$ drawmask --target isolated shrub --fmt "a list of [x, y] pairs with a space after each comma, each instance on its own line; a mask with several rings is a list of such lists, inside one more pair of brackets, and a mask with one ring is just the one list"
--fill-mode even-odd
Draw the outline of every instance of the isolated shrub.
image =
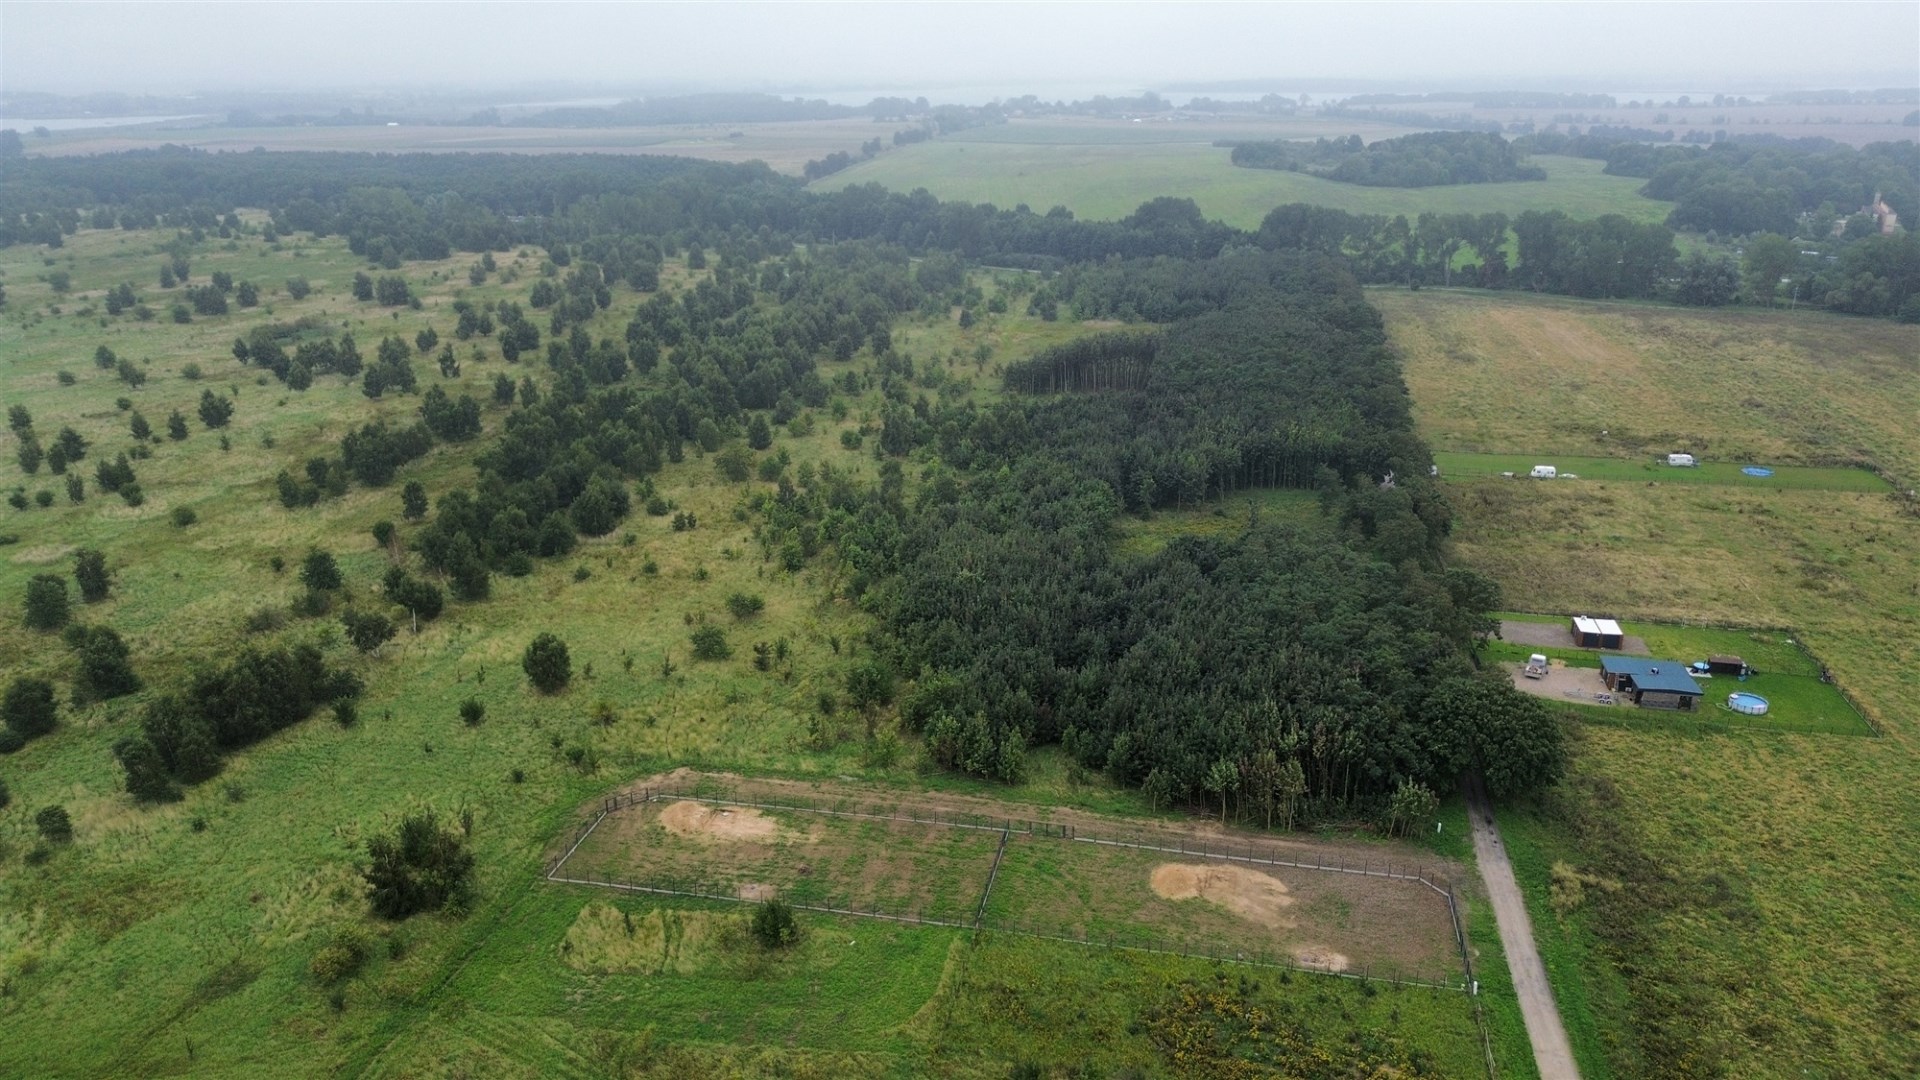
[[347, 637], [357, 650], [363, 653], [370, 653], [395, 636], [396, 628], [391, 619], [377, 612], [362, 613], [350, 608], [342, 613], [341, 618]]
[[198, 414], [203, 423], [210, 429], [224, 428], [230, 421], [234, 407], [232, 400], [222, 395], [217, 395], [211, 390], [204, 390], [198, 404]]
[[751, 931], [755, 939], [766, 949], [786, 948], [798, 940], [798, 927], [792, 907], [777, 897], [766, 901], [757, 907], [751, 921]]
[[428, 500], [423, 485], [418, 481], [409, 481], [404, 486], [402, 492], [404, 517], [409, 520], [418, 520], [426, 515], [428, 508]]
[[34, 819], [37, 830], [42, 839], [49, 843], [62, 844], [72, 842], [73, 830], [70, 815], [63, 806], [53, 805], [38, 811]]
[[174, 508], [170, 514], [171, 521], [177, 527], [186, 528], [198, 523], [197, 513], [192, 507], [180, 506]]
[[693, 657], [697, 660], [717, 661], [726, 660], [733, 654], [722, 629], [712, 626], [702, 626], [693, 631], [691, 635]]
[[368, 955], [368, 942], [365, 934], [354, 927], [338, 930], [326, 944], [316, 951], [309, 964], [309, 972], [320, 985], [329, 987], [348, 979], [358, 972]]
[[474, 698], [469, 697], [461, 703], [459, 710], [463, 723], [470, 727], [477, 726], [484, 720], [486, 710], [484, 704]]
[[726, 604], [731, 614], [738, 618], [743, 619], [761, 612], [765, 606], [764, 599], [761, 595], [736, 592], [727, 597]]
[[96, 603], [105, 599], [110, 592], [112, 576], [103, 553], [96, 549], [84, 548], [76, 551], [74, 575], [79, 588], [82, 600], [88, 603]]
[[529, 644], [523, 657], [523, 668], [532, 684], [543, 693], [555, 693], [567, 685], [571, 677], [571, 666], [567, 645], [553, 634], [542, 632]]
[[285, 283], [285, 289], [289, 297], [295, 300], [305, 299], [311, 292], [311, 284], [303, 277], [289, 277]]
[[23, 740], [40, 736], [52, 730], [57, 722], [57, 708], [53, 683], [45, 679], [23, 676], [12, 680], [0, 704], [0, 717], [7, 729], [21, 736]]
[[342, 578], [334, 557], [323, 549], [313, 548], [305, 555], [299, 574], [300, 582], [310, 590], [321, 591], [341, 588]]
[[77, 662], [73, 690], [75, 701], [81, 703], [111, 699], [139, 691], [142, 684], [130, 665], [130, 650], [119, 634], [110, 627], [77, 625], [68, 628], [63, 635], [66, 644], [75, 652]]
[[43, 631], [57, 630], [66, 625], [70, 617], [70, 605], [65, 581], [56, 575], [43, 573], [30, 578], [26, 591], [24, 608], [26, 625], [30, 628]]
[[772, 436], [771, 429], [765, 416], [756, 413], [750, 422], [748, 430], [748, 445], [754, 450], [766, 450], [772, 445]]
[[392, 522], [383, 520], [374, 524], [372, 528], [372, 534], [377, 544], [383, 548], [389, 547], [394, 539], [395, 528]]
[[172, 410], [166, 423], [169, 439], [176, 441], [182, 441], [189, 437], [189, 430], [184, 416], [177, 410]]
[[373, 913], [390, 920], [400, 920], [418, 912], [438, 910], [450, 903], [464, 900], [470, 886], [475, 861], [458, 829], [443, 827], [432, 812], [421, 810], [404, 815], [392, 834], [375, 835], [367, 841], [369, 865], [361, 871], [368, 885], [368, 899]]
[[716, 469], [724, 479], [735, 482], [746, 481], [751, 476], [752, 460], [751, 454], [743, 447], [735, 444], [715, 455], [714, 462]]

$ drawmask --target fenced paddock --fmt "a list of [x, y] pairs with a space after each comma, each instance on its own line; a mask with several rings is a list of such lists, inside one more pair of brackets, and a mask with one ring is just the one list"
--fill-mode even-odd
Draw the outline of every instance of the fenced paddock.
[[710, 779], [619, 793], [602, 801], [546, 868], [547, 880], [629, 893], [754, 903], [775, 896], [803, 910], [1176, 954], [1458, 989], [1470, 987], [1472, 975], [1450, 872], [1437, 861], [1236, 837], [1208, 830], [1075, 816], [1066, 822], [996, 817], [934, 804], [884, 803], [865, 793], [785, 792], [721, 787]]

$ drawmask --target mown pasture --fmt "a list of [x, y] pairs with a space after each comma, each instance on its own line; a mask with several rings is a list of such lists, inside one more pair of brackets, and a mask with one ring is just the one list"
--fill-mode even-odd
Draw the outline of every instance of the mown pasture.
[[1437, 450], [1483, 454], [1580, 455], [1640, 460], [1682, 449], [1707, 462], [1751, 462], [1767, 465], [1875, 465], [1909, 489], [1920, 477], [1920, 327], [1828, 313], [1747, 308], [1704, 310], [1625, 302], [1588, 302], [1523, 293], [1372, 289], [1368, 298], [1387, 315], [1396, 347], [1401, 351], [1420, 429]]
[[[1497, 578], [1511, 607], [1537, 612], [1603, 612], [1635, 620], [1791, 627], [1886, 734], [1881, 739], [1577, 725], [1572, 776], [1551, 794], [1501, 814], [1585, 1075], [1817, 1076], [1898, 1075], [1920, 1058], [1920, 944], [1912, 867], [1920, 852], [1908, 823], [1920, 817], [1913, 669], [1920, 656], [1920, 541], [1911, 504], [1898, 494], [1616, 482], [1527, 484], [1462, 476], [1448, 478], [1458, 559]], [[1808, 313], [1686, 310], [1502, 296], [1374, 292], [1406, 365], [1421, 430], [1443, 449], [1640, 452], [1685, 433], [1705, 439], [1715, 455], [1812, 464], [1867, 459], [1902, 477], [1918, 463], [1914, 329]]]

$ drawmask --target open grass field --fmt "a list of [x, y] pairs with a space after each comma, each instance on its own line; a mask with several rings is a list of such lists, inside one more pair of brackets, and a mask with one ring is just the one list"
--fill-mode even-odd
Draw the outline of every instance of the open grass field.
[[[1666, 620], [1791, 627], [1887, 734], [1877, 739], [1755, 733], [1708, 734], [1579, 724], [1571, 778], [1537, 803], [1503, 809], [1501, 817], [1586, 1077], [1670, 1075], [1832, 1078], [1908, 1074], [1920, 1059], [1920, 893], [1915, 887], [1920, 845], [1909, 823], [1920, 819], [1920, 694], [1911, 675], [1920, 659], [1920, 534], [1908, 504], [1891, 494], [1612, 482], [1524, 485], [1497, 479], [1451, 477], [1458, 560], [1495, 576], [1512, 607], [1535, 612], [1604, 612], [1628, 619], [1656, 651], [1681, 647], [1647, 624]], [[1421, 429], [1441, 447], [1486, 451], [1504, 447], [1622, 452], [1596, 439], [1603, 428], [1635, 454], [1684, 431], [1708, 438], [1710, 454], [1814, 463], [1864, 457], [1906, 476], [1920, 457], [1913, 328], [1795, 313], [1693, 311], [1427, 292], [1374, 294], [1405, 357]], [[1751, 396], [1758, 406], [1707, 408]], [[1511, 391], [1531, 379], [1541, 394]]]
[[1643, 460], [1671, 450], [1693, 452], [1706, 462], [1755, 462], [1768, 465], [1876, 465], [1906, 487], [1920, 486], [1920, 327], [1825, 313], [1747, 309], [1695, 310], [1647, 304], [1581, 301], [1525, 294], [1372, 289], [1368, 298], [1387, 315], [1394, 343], [1403, 355], [1419, 426], [1437, 450], [1510, 456], [1563, 454]]
[[[1233, 167], [1227, 148], [1183, 138], [1180, 125], [1123, 133], [1063, 125], [1029, 126], [1010, 124], [1003, 128], [975, 129], [882, 155], [815, 182], [814, 187], [831, 190], [872, 182], [902, 193], [923, 187], [938, 197], [1010, 207], [1024, 203], [1038, 212], [1062, 204], [1086, 219], [1121, 219], [1155, 196], [1192, 197], [1206, 216], [1252, 229], [1276, 206], [1299, 201], [1359, 213], [1388, 214], [1518, 212], [1557, 209], [1579, 218], [1615, 213], [1646, 223], [1664, 220], [1672, 205], [1638, 195], [1641, 180], [1603, 175], [1601, 162], [1550, 156], [1532, 159], [1548, 172], [1548, 180], [1403, 189], [1356, 186], [1301, 174]], [[1213, 138], [1277, 137], [1233, 132]]]
[[1757, 477], [1743, 472], [1744, 462], [1706, 461], [1692, 467], [1667, 466], [1664, 455], [1637, 459], [1556, 454], [1543, 459], [1539, 455], [1478, 453], [1439, 451], [1433, 457], [1445, 475], [1498, 476], [1510, 472], [1525, 481], [1534, 464], [1553, 464], [1561, 471], [1560, 479], [1603, 480], [1687, 484], [1709, 484], [1754, 489], [1796, 489], [1879, 492], [1891, 491], [1891, 485], [1879, 475], [1861, 468], [1762, 465], [1771, 475]]

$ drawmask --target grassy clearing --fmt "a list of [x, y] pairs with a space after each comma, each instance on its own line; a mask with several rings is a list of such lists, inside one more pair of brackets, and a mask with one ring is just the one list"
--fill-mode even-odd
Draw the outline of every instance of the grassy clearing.
[[[971, 131], [889, 153], [816, 182], [814, 186], [833, 191], [852, 184], [877, 183], [901, 193], [924, 187], [938, 197], [1010, 207], [1024, 203], [1039, 212], [1060, 204], [1086, 219], [1120, 219], [1153, 197], [1168, 195], [1193, 198], [1207, 216], [1251, 230], [1277, 205], [1302, 202], [1369, 214], [1479, 213], [1558, 209], [1580, 218], [1616, 212], [1637, 221], [1662, 222], [1672, 205], [1638, 195], [1641, 180], [1604, 175], [1601, 162], [1545, 156], [1532, 159], [1549, 173], [1545, 181], [1403, 189], [1364, 187], [1301, 174], [1234, 167], [1226, 148], [1199, 141], [1150, 141], [1158, 131], [1120, 136], [1098, 127], [1010, 127]], [[1263, 136], [1231, 133], [1216, 138]]]
[[[1583, 725], [1570, 780], [1538, 802], [1501, 812], [1556, 984], [1585, 1071], [1595, 1075], [1814, 1076], [1900, 1075], [1919, 1057], [1920, 923], [1912, 870], [1920, 851], [1906, 823], [1920, 818], [1911, 670], [1920, 659], [1920, 545], [1909, 509], [1893, 495], [1805, 490], [1746, 491], [1715, 485], [1598, 483], [1525, 485], [1460, 476], [1449, 480], [1459, 559], [1499, 579], [1512, 606], [1536, 612], [1603, 612], [1622, 617], [1658, 651], [1682, 648], [1657, 621], [1789, 626], [1887, 732], [1881, 740]], [[1867, 459], [1905, 476], [1917, 461], [1913, 328], [1798, 314], [1683, 310], [1426, 292], [1375, 294], [1405, 355], [1421, 428], [1441, 446], [1485, 452], [1525, 445], [1551, 452], [1636, 453], [1695, 436], [1713, 456], [1817, 464]], [[1550, 904], [1552, 863], [1622, 885], [1618, 893], [1590, 887], [1579, 905]], [[1762, 656], [1762, 645], [1736, 632], [1712, 644]]]
[[1444, 452], [1433, 455], [1444, 475], [1493, 476], [1511, 473], [1524, 480], [1535, 464], [1553, 464], [1566, 480], [1570, 472], [1579, 480], [1641, 481], [1652, 484], [1706, 484], [1757, 489], [1789, 489], [1884, 492], [1892, 489], [1885, 479], [1865, 469], [1806, 466], [1766, 466], [1772, 474], [1761, 478], [1743, 473], [1743, 463], [1724, 461], [1705, 462], [1695, 467], [1672, 467], [1662, 458], [1631, 459], [1610, 457]]
[[[731, 1075], [1004, 1077], [1019, 1062], [1057, 1071], [1090, 1062], [1101, 1071], [1139, 1070], [1146, 1075], [1192, 1075], [1137, 1018], [1174, 1004], [1181, 984], [1220, 987], [1241, 995], [1334, 1052], [1354, 1029], [1427, 1063], [1435, 1075], [1474, 1076], [1480, 1054], [1465, 995], [1046, 942], [803, 914], [801, 940], [792, 951], [770, 954], [742, 939], [747, 914], [734, 906], [613, 898], [580, 888], [535, 888], [495, 930], [499, 954], [469, 966], [433, 994], [433, 1004], [394, 1041], [374, 1048], [365, 1075], [640, 1076]], [[573, 951], [639, 956], [611, 971], [577, 961]]]
[[1587, 302], [1515, 293], [1369, 290], [1369, 299], [1386, 314], [1394, 345], [1402, 352], [1418, 425], [1434, 446], [1446, 451], [1539, 455], [1525, 464], [1549, 463], [1555, 454], [1647, 459], [1674, 449], [1692, 452], [1708, 462], [1751, 462], [1769, 465], [1875, 465], [1909, 488], [1920, 475], [1920, 443], [1913, 438], [1920, 404], [1920, 327], [1824, 313], [1734, 309], [1704, 311], [1644, 304]]

